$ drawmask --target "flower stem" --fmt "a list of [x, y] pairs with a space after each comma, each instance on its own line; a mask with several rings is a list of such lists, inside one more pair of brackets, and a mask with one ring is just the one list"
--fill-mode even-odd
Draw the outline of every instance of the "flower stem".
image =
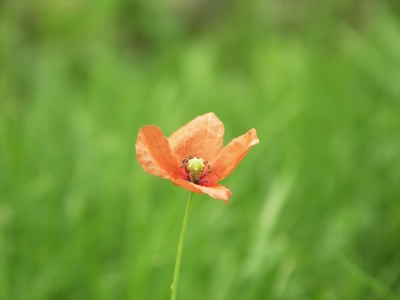
[[180, 267], [182, 252], [187, 225], [190, 211], [193, 194], [193, 192], [190, 192], [183, 223], [182, 231], [181, 232], [177, 255], [176, 260], [174, 274], [172, 289], [172, 293], [171, 300], [175, 300], [176, 298], [178, 284]]

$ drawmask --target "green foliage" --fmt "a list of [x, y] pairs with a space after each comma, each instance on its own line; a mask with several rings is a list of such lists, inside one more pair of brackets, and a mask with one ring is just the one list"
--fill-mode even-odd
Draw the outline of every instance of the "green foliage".
[[195, 195], [184, 248], [178, 295], [178, 299], [400, 299], [400, 83], [400, 14], [395, 2], [383, 1], [171, 1], [100, 1], [95, 5], [82, 1], [43, 1], [33, 3], [5, 0], [0, 5], [0, 300], [85, 299], [169, 299], [175, 258], [188, 192], [144, 172], [136, 161], [134, 147], [139, 128], [151, 124], [159, 126], [166, 136], [198, 115], [213, 111], [225, 125], [225, 143], [254, 126], [261, 141], [223, 183], [234, 192], [228, 205], [204, 195]]

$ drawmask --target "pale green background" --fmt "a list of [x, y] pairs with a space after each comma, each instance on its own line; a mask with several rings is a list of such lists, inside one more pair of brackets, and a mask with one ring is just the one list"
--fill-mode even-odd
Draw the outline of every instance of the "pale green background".
[[197, 116], [213, 110], [226, 126], [225, 143], [255, 127], [261, 141], [223, 183], [234, 193], [228, 205], [204, 195], [195, 195], [184, 248], [178, 299], [186, 300], [311, 299], [400, 299], [400, 9], [398, 1], [262, 1], [60, 1], [36, 1], [4, 0], [0, 2], [0, 300], [91, 299], [169, 299], [175, 258], [188, 192], [143, 171], [136, 161], [134, 147], [139, 128], [150, 123], [159, 126], [167, 136]]

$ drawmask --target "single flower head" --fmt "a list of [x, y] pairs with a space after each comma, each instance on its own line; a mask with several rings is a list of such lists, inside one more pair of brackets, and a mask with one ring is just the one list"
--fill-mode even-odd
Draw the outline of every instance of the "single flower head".
[[159, 128], [153, 125], [144, 127], [140, 129], [136, 145], [137, 159], [144, 170], [149, 173], [170, 180], [176, 185], [197, 193], [205, 193], [214, 198], [227, 201], [232, 194], [228, 188], [217, 183], [228, 176], [245, 156], [250, 148], [260, 142], [254, 129], [250, 129], [247, 133], [232, 140], [227, 146], [223, 147], [224, 124], [212, 113], [208, 113], [194, 119], [167, 138], [163, 134]]

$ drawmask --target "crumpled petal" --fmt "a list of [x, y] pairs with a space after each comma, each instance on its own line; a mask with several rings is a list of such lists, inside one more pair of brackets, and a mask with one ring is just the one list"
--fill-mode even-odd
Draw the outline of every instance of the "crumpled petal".
[[256, 133], [256, 130], [253, 128], [245, 134], [234, 139], [226, 146], [222, 150], [216, 158], [209, 163], [212, 167], [212, 175], [217, 181], [221, 180], [227, 176], [236, 168], [239, 163], [246, 155], [249, 149], [253, 146], [259, 143], [259, 140]]
[[228, 199], [232, 194], [231, 192], [227, 187], [217, 184], [213, 186], [204, 186], [191, 183], [193, 182], [183, 180], [181, 179], [172, 179], [173, 183], [178, 186], [182, 187], [190, 191], [197, 193], [205, 193], [212, 197], [216, 199], [223, 200], [225, 200], [225, 205], [228, 201]]
[[163, 135], [161, 130], [156, 126], [146, 126], [140, 129], [136, 144], [137, 160], [145, 171], [151, 174], [164, 178], [185, 178], [183, 171], [178, 167], [180, 166], [179, 162], [170, 148], [168, 141]]
[[168, 139], [169, 143], [172, 150], [178, 158], [182, 159], [187, 158], [190, 154], [194, 157], [199, 157], [209, 161], [215, 158], [222, 149], [223, 145], [224, 126], [222, 122], [218, 119], [214, 113], [208, 113], [198, 117], [176, 131]]

